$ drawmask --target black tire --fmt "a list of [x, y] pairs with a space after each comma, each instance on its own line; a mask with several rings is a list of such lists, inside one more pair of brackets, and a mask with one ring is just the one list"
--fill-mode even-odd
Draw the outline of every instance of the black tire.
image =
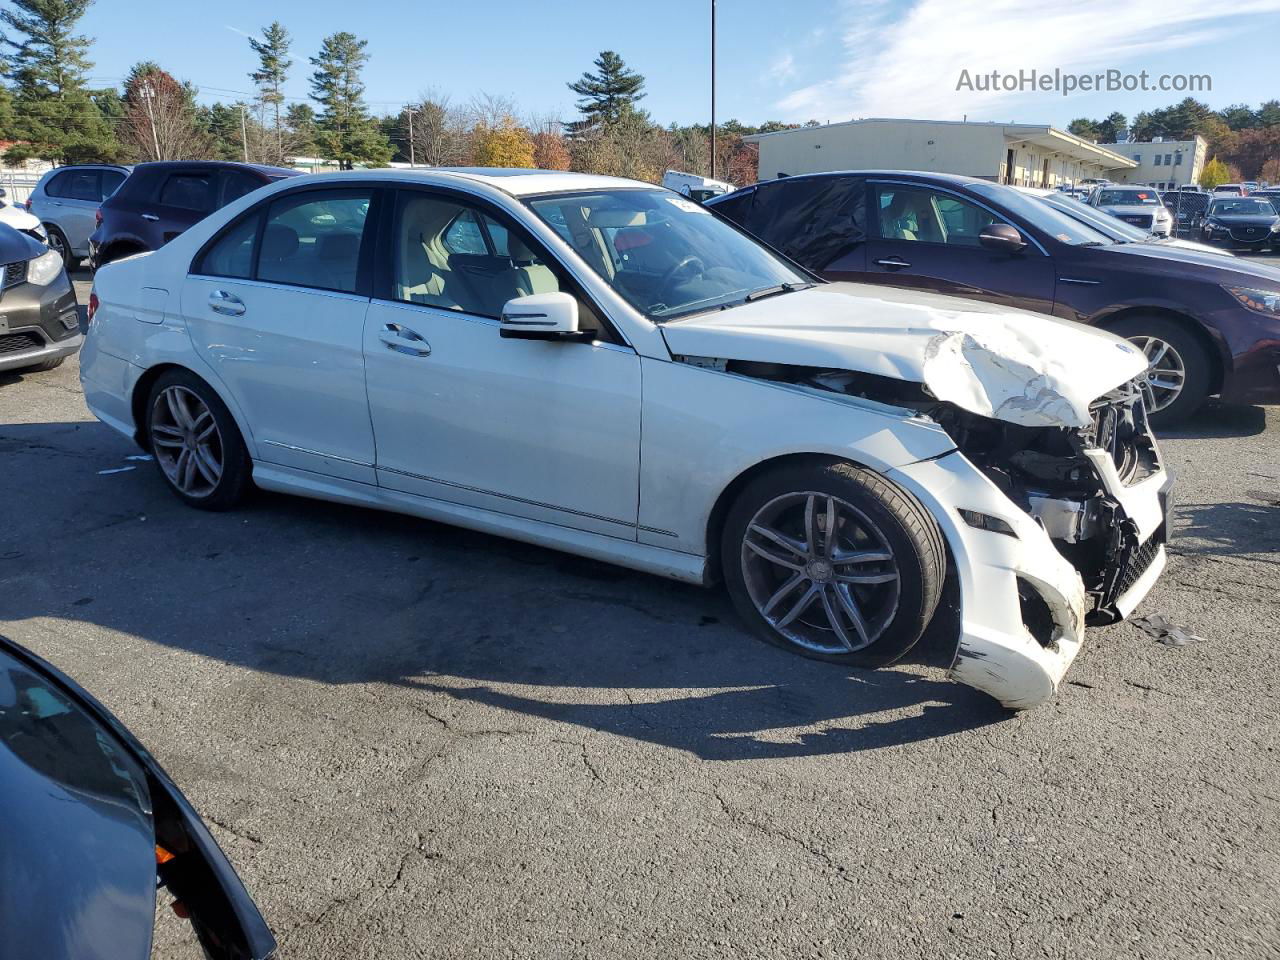
[[46, 372], [57, 368], [64, 363], [66, 357], [58, 357], [46, 360], [28, 367], [20, 368], [18, 372], [25, 373]]
[[1182, 423], [1199, 410], [1209, 395], [1213, 381], [1211, 359], [1201, 340], [1183, 324], [1170, 318], [1156, 315], [1139, 315], [1126, 318], [1108, 328], [1111, 332], [1135, 342], [1148, 338], [1155, 338], [1169, 344], [1181, 359], [1185, 372], [1185, 378], [1181, 392], [1167, 405], [1158, 410], [1148, 411], [1149, 422], [1156, 428], [1168, 428]]
[[72, 255], [70, 246], [64, 233], [57, 227], [50, 224], [44, 224], [49, 241], [50, 248], [57, 250], [62, 257], [66, 269], [70, 270], [78, 265], [78, 259]]
[[[932, 618], [942, 591], [946, 569], [946, 550], [937, 522], [912, 495], [873, 472], [845, 462], [818, 459], [784, 466], [751, 480], [729, 510], [721, 537], [720, 552], [723, 577], [736, 610], [753, 631], [765, 641], [810, 658], [862, 667], [885, 666], [901, 658], [917, 643]], [[786, 635], [765, 617], [751, 593], [761, 588], [758, 569], [749, 574], [746, 568], [759, 563], [745, 544], [749, 525], [776, 505], [810, 495], [836, 498], [842, 510], [874, 525], [876, 538], [893, 556], [888, 566], [896, 565], [896, 603], [866, 622], [882, 624], [868, 645], [849, 651], [819, 650], [809, 638], [830, 636], [830, 645], [839, 649], [837, 633], [830, 628], [828, 614], [815, 612], [814, 618], [828, 624], [825, 636], [820, 626], [802, 625], [808, 636], [800, 641]], [[875, 612], [869, 604], [878, 603], [875, 592], [890, 586], [847, 587], [863, 615]], [[839, 516], [836, 543], [849, 527], [845, 516]], [[790, 575], [779, 569], [779, 582]], [[819, 592], [822, 604], [828, 598]]]
[[[170, 489], [188, 505], [206, 510], [219, 511], [231, 509], [244, 499], [251, 487], [252, 463], [234, 419], [215, 391], [199, 377], [187, 370], [174, 369], [162, 373], [152, 385], [145, 408], [147, 439], [161, 475]], [[153, 433], [157, 424], [157, 402], [164, 403], [163, 396], [170, 387], [180, 387], [193, 394], [204, 404], [216, 425], [221, 466], [220, 474], [207, 492], [195, 494], [184, 491], [167, 472], [162, 460], [167, 453], [154, 442]]]

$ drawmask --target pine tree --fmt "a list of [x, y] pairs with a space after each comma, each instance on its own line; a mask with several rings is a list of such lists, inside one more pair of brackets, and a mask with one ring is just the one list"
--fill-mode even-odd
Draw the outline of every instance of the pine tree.
[[369, 57], [365, 50], [367, 42], [348, 32], [339, 32], [324, 39], [319, 56], [310, 58], [311, 64], [317, 68], [311, 79], [312, 98], [323, 107], [318, 121], [317, 144], [326, 157], [337, 161], [341, 169], [349, 170], [358, 162], [376, 166], [385, 165], [394, 153], [390, 143], [369, 114], [363, 100], [364, 88], [359, 75]]
[[283, 163], [287, 157], [285, 128], [282, 122], [282, 108], [285, 98], [282, 89], [293, 61], [289, 59], [290, 39], [288, 32], [279, 21], [274, 21], [262, 30], [262, 40], [250, 37], [249, 44], [259, 59], [259, 69], [250, 73], [250, 77], [258, 87], [258, 99], [265, 110], [269, 110], [274, 117], [273, 130], [275, 143], [274, 156], [269, 158], [270, 162]]
[[581, 96], [576, 106], [583, 118], [569, 126], [574, 133], [581, 133], [604, 123], [614, 122], [629, 108], [646, 95], [643, 91], [645, 80], [643, 76], [628, 69], [625, 63], [616, 52], [605, 50], [594, 61], [595, 73], [585, 72], [578, 81], [568, 84], [569, 89]]
[[14, 112], [13, 135], [26, 143], [11, 148], [6, 155], [12, 160], [35, 156], [61, 162], [112, 159], [119, 151], [112, 130], [85, 87], [90, 39], [73, 31], [93, 0], [10, 0], [11, 9], [0, 10], [0, 23], [6, 29], [0, 40], [13, 51], [7, 61], [7, 76], [14, 84]]

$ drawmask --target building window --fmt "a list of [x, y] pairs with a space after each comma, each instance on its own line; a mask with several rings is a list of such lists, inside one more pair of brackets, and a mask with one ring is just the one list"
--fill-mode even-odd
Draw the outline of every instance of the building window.
[[1172, 154], [1164, 154], [1164, 162], [1166, 166], [1172, 165]]
[[1161, 166], [1161, 155], [1157, 154], [1154, 159], [1154, 166]]
[[1183, 155], [1181, 151], [1174, 153], [1174, 165], [1181, 165], [1183, 161]]
[[1142, 158], [1141, 154], [1135, 154], [1131, 157], [1136, 163], [1141, 164], [1142, 162]]

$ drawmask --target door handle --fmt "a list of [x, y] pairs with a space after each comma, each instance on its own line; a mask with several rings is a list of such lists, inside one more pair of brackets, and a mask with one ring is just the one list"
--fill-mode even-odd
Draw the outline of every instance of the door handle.
[[395, 323], [387, 323], [379, 334], [379, 340], [392, 350], [411, 356], [425, 357], [431, 355], [431, 348], [427, 341], [420, 335], [406, 327]]
[[892, 257], [890, 258], [879, 259], [875, 261], [876, 264], [890, 269], [898, 269], [911, 267], [910, 263], [898, 257]]
[[210, 309], [217, 313], [230, 316], [242, 316], [246, 311], [246, 306], [238, 297], [223, 290], [215, 290], [210, 293], [208, 302]]
[[141, 214], [141, 218], [148, 221], [155, 222], [160, 219], [158, 215], [143, 213], [145, 214]]

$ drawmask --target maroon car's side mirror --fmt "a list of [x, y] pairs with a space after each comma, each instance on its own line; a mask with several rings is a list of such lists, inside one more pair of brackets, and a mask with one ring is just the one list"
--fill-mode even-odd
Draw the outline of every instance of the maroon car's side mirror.
[[980, 233], [978, 238], [981, 245], [990, 250], [1011, 254], [1016, 254], [1026, 247], [1027, 243], [1019, 231], [1011, 225], [1002, 223], [993, 223], [984, 228]]

